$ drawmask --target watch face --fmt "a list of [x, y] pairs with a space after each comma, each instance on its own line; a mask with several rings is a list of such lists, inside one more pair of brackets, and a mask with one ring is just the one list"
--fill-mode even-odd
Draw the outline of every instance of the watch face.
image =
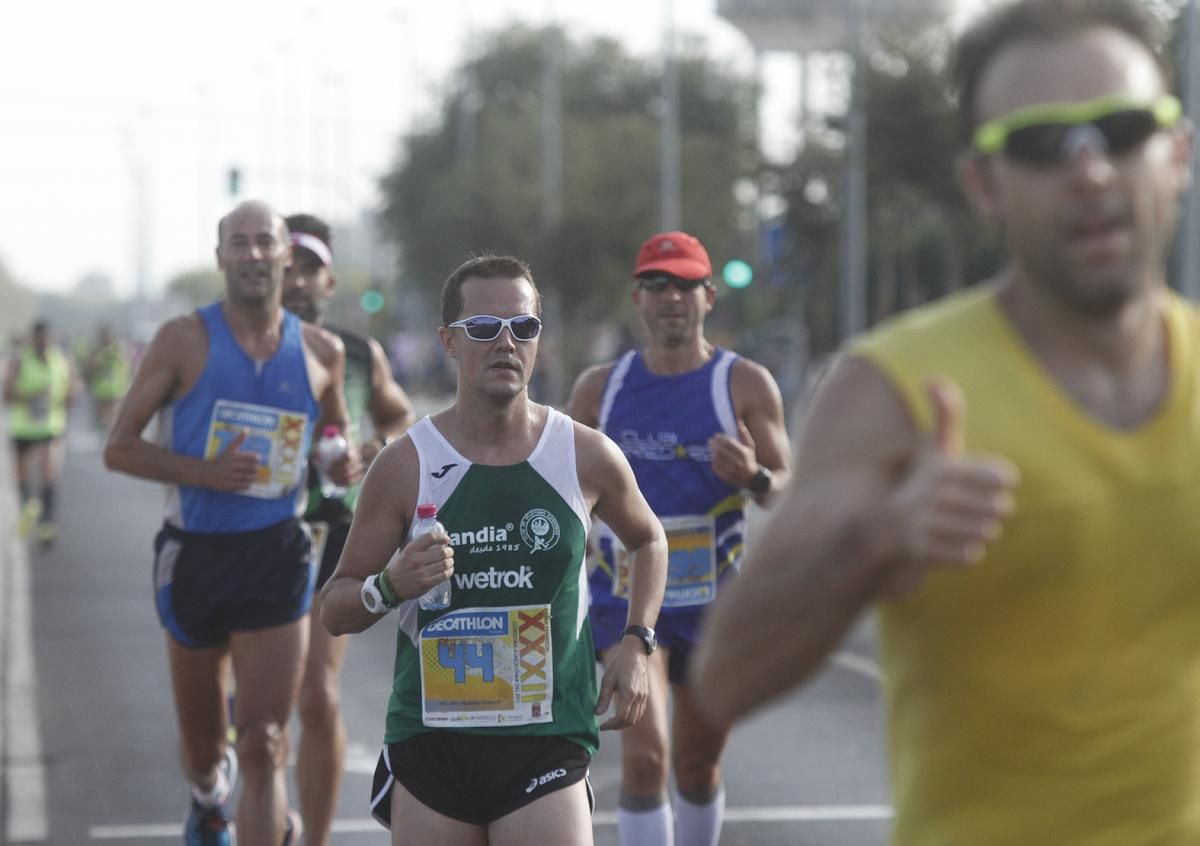
[[361, 597], [364, 607], [371, 613], [380, 613], [384, 608], [383, 598], [375, 582], [376, 577], [371, 575], [363, 584], [361, 591]]

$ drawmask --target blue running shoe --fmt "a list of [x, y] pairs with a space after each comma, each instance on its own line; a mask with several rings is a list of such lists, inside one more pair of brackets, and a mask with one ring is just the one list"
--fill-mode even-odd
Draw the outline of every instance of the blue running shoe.
[[185, 824], [184, 839], [185, 846], [231, 846], [232, 840], [229, 828], [229, 821], [225, 816], [223, 807], [205, 808], [193, 799], [190, 813]]
[[231, 846], [232, 842], [229, 819], [225, 812], [233, 793], [238, 774], [238, 766], [236, 752], [231, 746], [227, 746], [223, 757], [218, 767], [224, 773], [227, 786], [225, 796], [219, 805], [212, 807], [202, 806], [193, 795], [190, 811], [184, 827], [184, 846]]

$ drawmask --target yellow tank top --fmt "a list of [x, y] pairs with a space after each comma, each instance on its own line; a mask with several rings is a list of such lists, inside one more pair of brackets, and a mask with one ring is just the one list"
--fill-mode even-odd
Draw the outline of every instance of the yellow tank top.
[[1200, 315], [1180, 298], [1169, 296], [1166, 314], [1172, 372], [1168, 395], [1157, 415], [1134, 431], [1116, 431], [1087, 416], [1043, 370], [1000, 310], [992, 287], [982, 286], [896, 319], [851, 348], [886, 373], [923, 431], [932, 421], [922, 385], [933, 376], [956, 379], [966, 398], [965, 440], [968, 450], [1006, 455], [1022, 472], [1014, 514], [984, 560], [973, 569], [935, 571], [915, 594], [879, 606], [895, 821], [893, 842], [899, 846], [1109, 846], [1200, 843], [1200, 386]]
[[62, 436], [66, 432], [67, 420], [66, 402], [70, 388], [70, 369], [65, 355], [55, 345], [47, 346], [45, 361], [27, 345], [19, 351], [20, 361], [16, 377], [17, 401], [9, 405], [8, 422], [9, 435], [18, 439], [39, 439]]

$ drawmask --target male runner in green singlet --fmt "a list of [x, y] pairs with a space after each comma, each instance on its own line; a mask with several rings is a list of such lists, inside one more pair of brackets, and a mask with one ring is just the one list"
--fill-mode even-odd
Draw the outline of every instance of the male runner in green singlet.
[[[341, 711], [340, 677], [348, 639], [331, 635], [320, 622], [320, 591], [333, 572], [345, 543], [361, 486], [354, 484], [343, 497], [323, 498], [316, 472], [311, 472], [305, 519], [314, 527], [314, 540], [320, 533], [324, 540], [311, 613], [309, 648], [298, 703], [300, 726], [296, 770], [306, 846], [327, 846], [338, 800], [345, 759], [346, 733]], [[307, 321], [323, 327], [340, 337], [346, 352], [344, 391], [350, 419], [350, 439], [359, 445], [364, 465], [369, 464], [381, 447], [404, 432], [413, 422], [413, 407], [405, 391], [395, 382], [386, 354], [377, 340], [325, 324], [324, 313], [338, 282], [332, 270], [332, 234], [328, 223], [311, 214], [293, 214], [286, 218], [293, 249], [292, 264], [283, 275], [283, 306]], [[361, 436], [361, 421], [368, 418], [374, 434], [365, 442]]]
[[1200, 794], [1193, 787], [1200, 764], [1200, 522], [1200, 315], [1166, 285], [1166, 257], [1192, 158], [1192, 132], [1171, 92], [1163, 33], [1145, 0], [1018, 0], [993, 7], [960, 37], [953, 64], [964, 133], [963, 184], [975, 207], [1004, 231], [1010, 261], [996, 279], [892, 321], [854, 344], [818, 393], [800, 441], [795, 479], [733, 588], [717, 601], [694, 670], [710, 715], [727, 721], [811, 672], [862, 609], [878, 601], [895, 820], [892, 841], [899, 846], [1200, 843]]
[[[460, 266], [443, 286], [441, 342], [458, 367], [455, 405], [419, 422], [380, 454], [368, 472], [345, 551], [325, 591], [322, 619], [334, 633], [364, 631], [392, 607], [400, 607], [395, 677], [372, 804], [375, 817], [391, 825], [393, 846], [415, 844], [519, 846], [534, 843], [574, 846], [592, 843], [587, 768], [601, 729], [622, 729], [642, 717], [648, 691], [647, 660], [655, 645], [653, 629], [665, 586], [667, 549], [663, 530], [641, 494], [626, 458], [609, 439], [553, 409], [530, 401], [527, 388], [537, 354], [540, 300], [527, 265], [510, 257], [482, 256]], [[587, 529], [593, 513], [607, 524], [630, 552], [632, 568], [627, 627], [597, 691], [584, 562]], [[446, 531], [407, 540], [417, 505], [434, 503]], [[416, 601], [428, 588], [452, 576], [452, 598], [446, 610], [423, 610]], [[601, 725], [596, 718], [612, 704], [615, 713]]]

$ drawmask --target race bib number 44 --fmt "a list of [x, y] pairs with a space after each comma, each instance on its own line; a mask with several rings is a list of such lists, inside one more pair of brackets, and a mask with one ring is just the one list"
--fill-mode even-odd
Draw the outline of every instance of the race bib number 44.
[[255, 482], [240, 494], [265, 499], [276, 499], [294, 490], [301, 482], [306, 465], [304, 438], [308, 419], [306, 414], [253, 404], [218, 399], [213, 410], [204, 455], [206, 459], [214, 458], [225, 450], [241, 431], [248, 431], [239, 451], [255, 454], [258, 460]]
[[453, 611], [434, 620], [422, 629], [418, 645], [421, 658], [422, 720], [426, 726], [467, 726], [521, 725], [552, 722], [553, 668], [549, 605], [502, 608], [476, 608]]
[[[661, 518], [661, 522], [667, 537], [669, 551], [667, 584], [662, 604], [664, 608], [693, 606], [711, 603], [716, 597], [717, 573], [714, 518], [708, 515]], [[627, 599], [629, 595], [630, 561], [628, 553], [614, 538], [615, 577], [613, 581], [613, 594]]]

